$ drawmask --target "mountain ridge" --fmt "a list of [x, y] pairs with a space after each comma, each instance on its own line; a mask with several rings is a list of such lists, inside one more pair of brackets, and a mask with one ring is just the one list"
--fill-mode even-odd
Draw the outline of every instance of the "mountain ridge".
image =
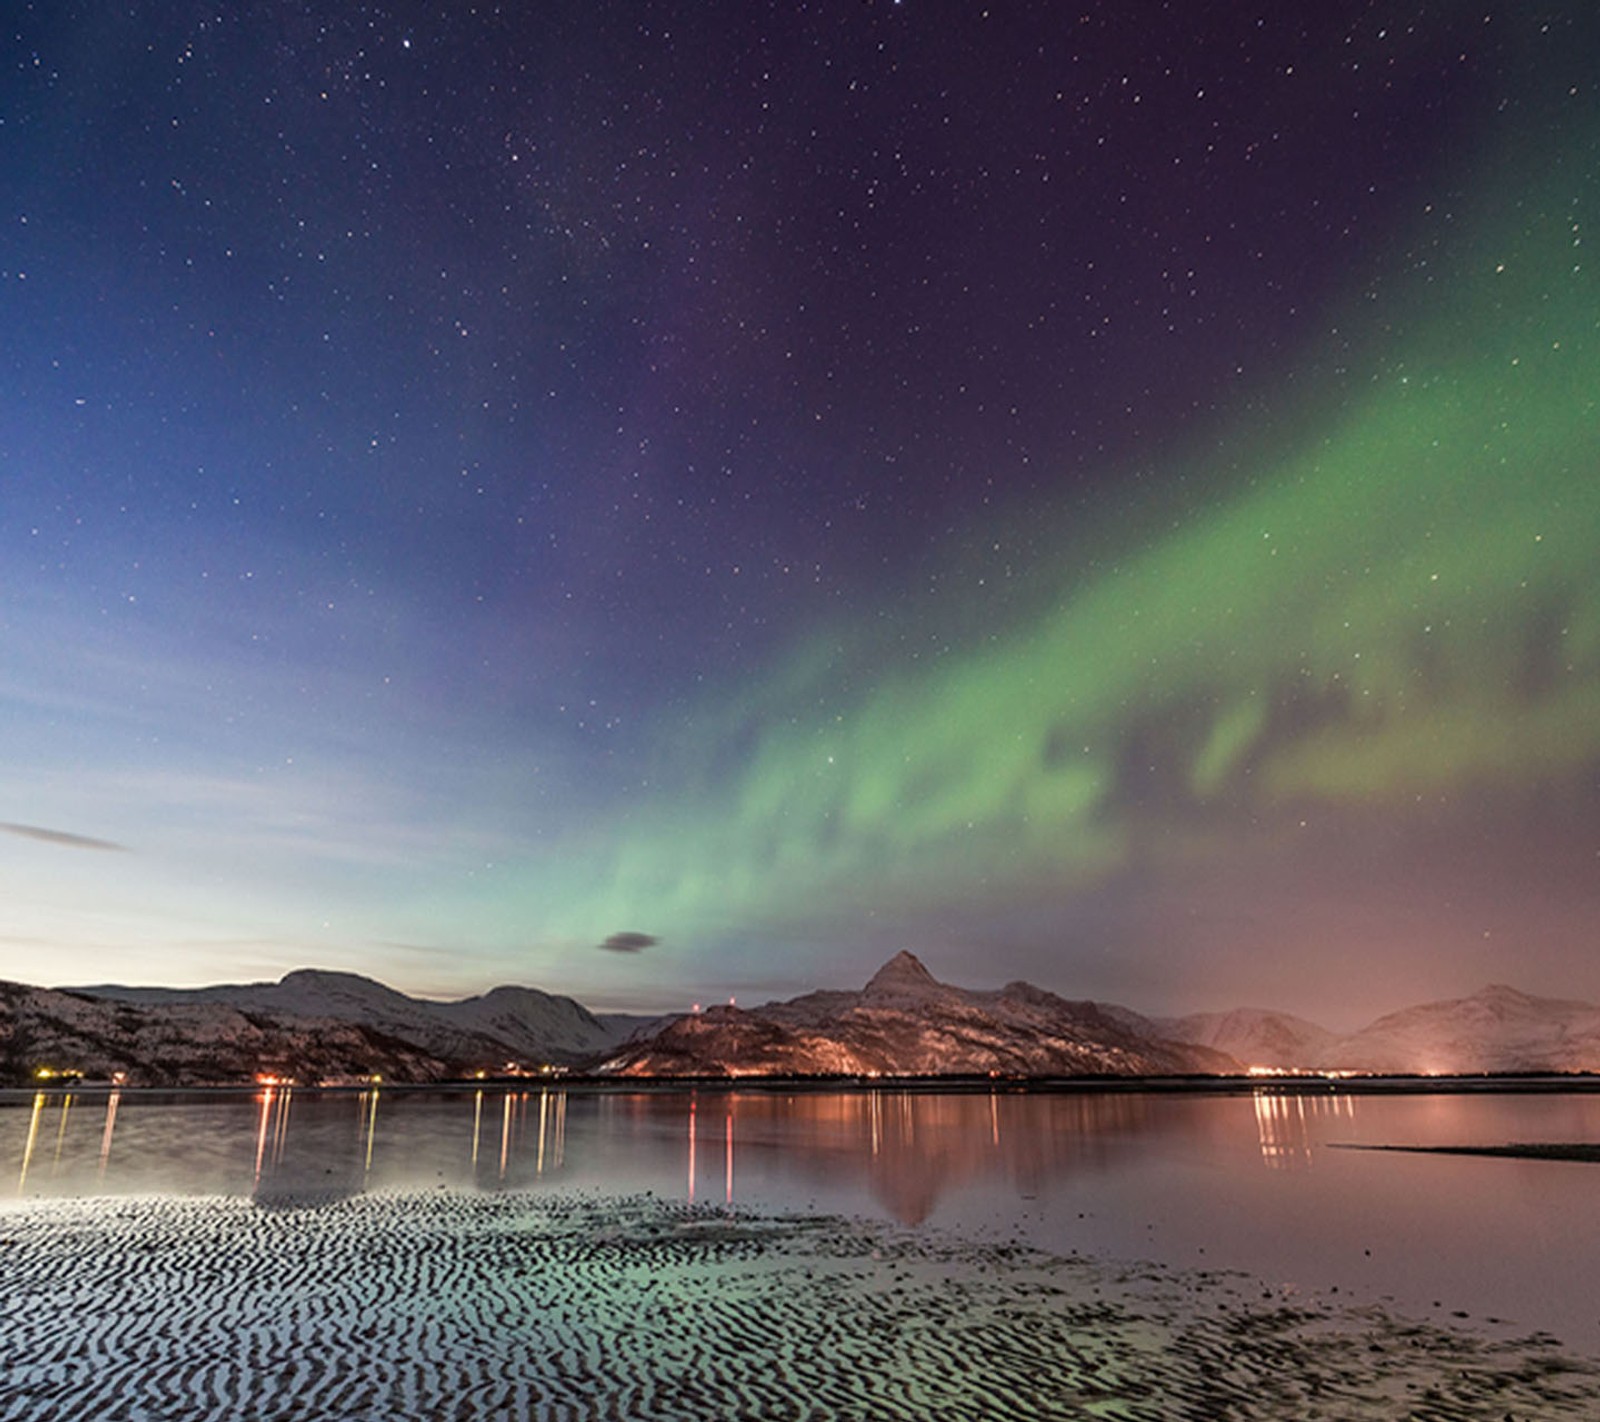
[[1238, 1070], [1238, 1062], [1206, 1047], [1141, 1036], [1089, 1003], [1070, 1001], [1029, 984], [1014, 983], [997, 990], [962, 989], [936, 980], [915, 955], [902, 950], [877, 971], [859, 992], [822, 991], [752, 1009], [725, 1006], [678, 1018], [637, 1039], [598, 1069], [605, 1074], [624, 1076], [753, 1076], [774, 1074], [896, 1076], [982, 1075], [1041, 1076], [1223, 1074]]
[[996, 989], [967, 989], [939, 980], [909, 950], [892, 956], [859, 990], [822, 989], [748, 1010], [729, 1006], [662, 1018], [593, 1013], [572, 998], [510, 984], [455, 1001], [420, 1000], [360, 974], [304, 968], [276, 981], [187, 988], [96, 986], [50, 989], [0, 981], [0, 1081], [27, 1082], [41, 1064], [140, 1085], [236, 1084], [270, 1072], [307, 1082], [367, 1079], [425, 1082], [540, 1068], [594, 1070], [613, 1076], [823, 1075], [864, 1076], [1242, 1075], [1250, 1071], [1457, 1074], [1600, 1072], [1600, 1006], [1575, 999], [1539, 997], [1502, 984], [1385, 1013], [1355, 1032], [1340, 1034], [1295, 1015], [1256, 1007], [1155, 1018], [1115, 1004], [1070, 999], [1020, 980]]
[[310, 1082], [368, 1078], [416, 1082], [585, 1064], [659, 1019], [621, 1015], [597, 1016], [574, 1000], [532, 988], [507, 986], [457, 1001], [420, 1000], [358, 973], [296, 968], [275, 982], [219, 984], [198, 988], [130, 987], [112, 984], [50, 989], [0, 983], [0, 1076], [26, 1076], [24, 1054], [46, 1067], [61, 1066], [99, 1077], [157, 1084], [217, 1084], [273, 1074]]
[[[616, 1075], [759, 1075], [764, 1073], [900, 1075], [1129, 1075], [1291, 1073], [1423, 1075], [1600, 1072], [1600, 1004], [1530, 995], [1503, 984], [1491, 984], [1463, 997], [1437, 1000], [1386, 1013], [1354, 1033], [1340, 1034], [1302, 1017], [1270, 1009], [1246, 1008], [1152, 1018], [1115, 1004], [1070, 1000], [1022, 981], [997, 990], [962, 989], [938, 981], [912, 953], [900, 952], [879, 970], [858, 993], [822, 990], [750, 1010], [724, 1008], [670, 1020], [654, 1033], [642, 1033], [600, 1069]], [[914, 1006], [925, 1019], [913, 1027], [904, 1016]]]

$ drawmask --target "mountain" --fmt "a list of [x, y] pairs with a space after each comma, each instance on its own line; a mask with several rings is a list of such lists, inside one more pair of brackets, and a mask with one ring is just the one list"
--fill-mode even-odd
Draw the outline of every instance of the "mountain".
[[1174, 1040], [1209, 1047], [1232, 1057], [1245, 1065], [1292, 1069], [1320, 1061], [1337, 1038], [1337, 1034], [1303, 1018], [1266, 1009], [1242, 1008], [1224, 1012], [1194, 1014], [1178, 1018], [1155, 1020], [1156, 1032]]
[[1325, 1045], [1311, 1061], [1316, 1067], [1373, 1073], [1412, 1072], [1435, 1074], [1600, 1071], [1600, 1006], [1579, 1001], [1534, 997], [1507, 986], [1493, 984], [1468, 997], [1429, 1003], [1386, 1015], [1357, 1032]]
[[637, 1038], [603, 1065], [603, 1072], [624, 1076], [871, 1075], [979, 1075], [994, 1072], [1010, 1076], [1153, 1075], [1237, 1072], [1238, 1062], [1206, 1047], [1143, 1035], [1090, 1002], [1069, 1001], [1020, 981], [996, 991], [969, 991], [937, 981], [913, 954], [902, 952], [879, 970], [860, 992], [820, 992], [750, 1010], [727, 1006], [675, 1019], [654, 1032]]
[[499, 987], [484, 995], [449, 1003], [413, 998], [371, 979], [351, 973], [304, 969], [289, 973], [279, 981], [182, 989], [100, 986], [72, 989], [80, 994], [138, 1004], [208, 1003], [296, 1017], [332, 1018], [360, 1024], [417, 1045], [442, 1059], [482, 1058], [491, 1043], [488, 1059], [498, 1065], [508, 1060], [571, 1064], [603, 1054], [653, 1018], [620, 1016], [598, 1018], [574, 1000], [523, 987]]
[[416, 999], [360, 975], [300, 969], [278, 981], [184, 989], [102, 986], [57, 990], [0, 985], [0, 1056], [12, 1059], [12, 1077], [26, 1062], [66, 1065], [99, 1077], [125, 1071], [130, 1081], [175, 1084], [247, 1081], [264, 1071], [307, 1081], [380, 1075], [397, 1081], [429, 1081], [507, 1066], [576, 1065], [604, 1055], [653, 1018], [598, 1017], [571, 999], [521, 987], [505, 987], [454, 1003]]
[[432, 1081], [451, 1075], [454, 1066], [419, 1047], [360, 1024], [324, 1017], [276, 1015], [214, 1002], [130, 1003], [78, 993], [0, 982], [0, 1083], [30, 1081], [38, 1069], [70, 1070], [92, 1080], [124, 1079], [130, 1084], [168, 1086], [247, 1083], [263, 1073], [308, 1082], [362, 1078], [377, 1074], [394, 1081]]
[[878, 1075], [1130, 1076], [1240, 1073], [1248, 1067], [1409, 1074], [1600, 1071], [1600, 1005], [1534, 996], [1497, 984], [1465, 997], [1406, 1007], [1343, 1037], [1298, 1017], [1257, 1008], [1154, 1019], [1115, 1005], [1069, 1000], [1021, 981], [983, 992], [942, 983], [911, 953], [900, 953], [857, 991], [819, 991], [745, 1011], [729, 1006], [667, 1020], [594, 1015], [570, 998], [509, 986], [451, 1003], [417, 999], [359, 975], [311, 970], [292, 972], [279, 981], [183, 989], [105, 986], [54, 990], [0, 982], [0, 1084], [27, 1082], [40, 1065], [71, 1069], [95, 1080], [121, 1073], [131, 1085], [241, 1084], [268, 1073], [307, 1083], [381, 1077], [398, 1082], [426, 1082], [551, 1063], [623, 1076]]

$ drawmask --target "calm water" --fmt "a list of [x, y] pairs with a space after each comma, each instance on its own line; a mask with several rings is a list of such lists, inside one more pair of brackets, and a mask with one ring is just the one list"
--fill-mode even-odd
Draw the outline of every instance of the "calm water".
[[1407, 1095], [1145, 1093], [535, 1090], [203, 1093], [0, 1093], [0, 1205], [37, 1198], [158, 1192], [250, 1194], [266, 1205], [417, 1186], [641, 1192], [737, 1206], [862, 1214], [1098, 1254], [1252, 1272], [1272, 1287], [1393, 1301], [1405, 1311], [1439, 1319], [1464, 1311], [1479, 1326], [1547, 1329], [1586, 1354], [1600, 1352], [1600, 1165], [1335, 1150], [1332, 1143], [1445, 1144], [1600, 1141], [1600, 1096], [1570, 1091]]

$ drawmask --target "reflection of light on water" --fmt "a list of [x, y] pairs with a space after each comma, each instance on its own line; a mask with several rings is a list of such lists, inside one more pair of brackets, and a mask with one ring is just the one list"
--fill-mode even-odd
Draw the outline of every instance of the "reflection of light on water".
[[991, 1089], [989, 1098], [991, 1125], [991, 1136], [992, 1144], [998, 1147], [1000, 1143], [1000, 1134], [998, 1112], [998, 1099], [996, 1093]]
[[562, 1091], [553, 1092], [546, 1088], [540, 1092], [539, 1131], [536, 1162], [536, 1174], [543, 1175], [547, 1168], [557, 1170], [563, 1165], [566, 1109], [566, 1093]]
[[254, 1184], [259, 1187], [263, 1166], [269, 1118], [275, 1089], [269, 1086], [264, 1089], [258, 1098], [260, 1108], [254, 1168]]
[[1280, 1169], [1300, 1168], [1309, 1165], [1312, 1156], [1309, 1123], [1316, 1118], [1330, 1116], [1355, 1118], [1355, 1098], [1343, 1094], [1307, 1097], [1299, 1093], [1286, 1093], [1265, 1088], [1255, 1088], [1252, 1097], [1262, 1159], [1269, 1168]]
[[480, 1087], [475, 1093], [474, 1102], [474, 1114], [471, 1151], [471, 1163], [475, 1174], [479, 1158], [483, 1095], [483, 1091]]
[[121, 1093], [114, 1090], [108, 1097], [106, 1116], [99, 1155], [98, 1178], [103, 1180], [108, 1166], [116, 1117]]
[[272, 1161], [274, 1166], [281, 1164], [287, 1139], [289, 1112], [293, 1094], [292, 1089], [285, 1087], [279, 1100], [274, 1135]]
[[23, 1154], [17, 1191], [19, 1195], [23, 1193], [37, 1139], [39, 1126], [45, 1103], [45, 1093], [39, 1091], [35, 1096]]
[[690, 1203], [695, 1201], [696, 1179], [696, 1116], [697, 1104], [695, 1099], [691, 1096], [688, 1121], [688, 1165], [687, 1198]]
[[72, 1093], [68, 1093], [62, 1098], [60, 1118], [56, 1140], [51, 1172], [52, 1177], [56, 1174], [59, 1167], [65, 1135], [69, 1110], [73, 1101]]
[[869, 1111], [871, 1142], [871, 1151], [874, 1156], [878, 1155], [882, 1141], [881, 1095], [875, 1088], [870, 1095], [870, 1107]]
[[370, 1173], [374, 1151], [376, 1118], [380, 1091], [375, 1087], [365, 1094], [367, 1101], [367, 1117], [364, 1166], [364, 1173]]
[[734, 1123], [731, 1102], [725, 1118], [725, 1202], [729, 1205], [733, 1203], [734, 1159]]
[[[259, 1108], [254, 1169], [254, 1185], [259, 1187], [265, 1163], [277, 1166], [282, 1160], [287, 1139], [289, 1106], [292, 1095], [292, 1088], [266, 1085], [258, 1098]], [[106, 1149], [108, 1153], [110, 1126], [109, 1122], [107, 1126]], [[269, 1136], [272, 1143], [270, 1160], [267, 1153]]]
[[513, 1104], [511, 1096], [506, 1094], [503, 1101], [502, 1130], [499, 1163], [499, 1178], [503, 1180], [506, 1174], [509, 1156]]

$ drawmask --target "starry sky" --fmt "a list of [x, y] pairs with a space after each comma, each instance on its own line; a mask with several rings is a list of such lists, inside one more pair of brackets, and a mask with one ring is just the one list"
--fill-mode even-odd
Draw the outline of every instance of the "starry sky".
[[639, 1011], [856, 984], [902, 947], [951, 981], [989, 987], [1013, 979], [1160, 1012], [1260, 1003], [1351, 1026], [1378, 1010], [1504, 981], [1547, 994], [1600, 998], [1600, 272], [1586, 250], [1600, 188], [1600, 26], [1592, 4], [1328, 3], [681, 3], [90, 5], [51, 0], [7, 12], [0, 107], [0, 977], [47, 983], [240, 981], [314, 964], [445, 996], [515, 981]]

